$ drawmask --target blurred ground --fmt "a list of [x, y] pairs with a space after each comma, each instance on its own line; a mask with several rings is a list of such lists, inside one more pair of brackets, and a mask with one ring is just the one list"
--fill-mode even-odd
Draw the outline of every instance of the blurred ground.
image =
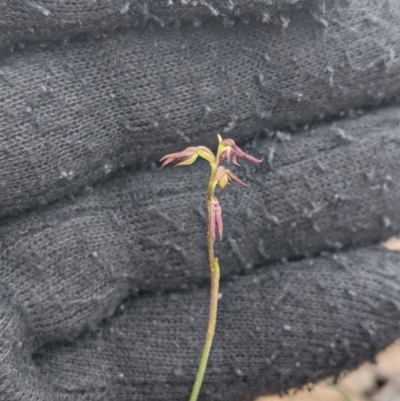
[[257, 401], [358, 401], [400, 401], [400, 342], [393, 345], [378, 356], [376, 365], [368, 363], [364, 364], [358, 369], [346, 375], [340, 380], [336, 386], [332, 386], [328, 380], [320, 383], [311, 390], [305, 390], [294, 393], [284, 397], [274, 396], [266, 397], [258, 399]]
[[[311, 390], [306, 389], [301, 391], [293, 392], [284, 397], [274, 396], [266, 397], [258, 399], [257, 401], [400, 401], [400, 340], [377, 356], [377, 364], [368, 363], [364, 364], [356, 370], [347, 374], [334, 386], [330, 380], [326, 380], [317, 385]], [[389, 250], [400, 251], [400, 237], [393, 237], [384, 244]]]

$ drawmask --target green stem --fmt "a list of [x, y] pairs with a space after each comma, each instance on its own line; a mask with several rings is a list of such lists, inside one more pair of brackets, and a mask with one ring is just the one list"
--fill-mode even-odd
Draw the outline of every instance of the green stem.
[[215, 331], [216, 322], [217, 316], [218, 294], [219, 282], [219, 269], [218, 260], [214, 259], [216, 261], [212, 270], [211, 283], [211, 299], [210, 308], [209, 323], [205, 342], [201, 358], [196, 377], [192, 390], [189, 401], [197, 401], [198, 397], [204, 377], [211, 348]]
[[205, 343], [203, 349], [200, 362], [190, 397], [188, 401], [197, 401], [204, 377], [214, 336], [217, 318], [219, 288], [220, 270], [217, 258], [214, 257], [214, 242], [211, 233], [210, 208], [210, 200], [214, 194], [215, 185], [213, 185], [213, 179], [216, 168], [212, 168], [208, 190], [207, 211], [208, 209], [208, 234], [207, 238], [208, 242], [208, 257], [209, 261], [211, 286], [210, 293], [210, 301], [209, 320]]

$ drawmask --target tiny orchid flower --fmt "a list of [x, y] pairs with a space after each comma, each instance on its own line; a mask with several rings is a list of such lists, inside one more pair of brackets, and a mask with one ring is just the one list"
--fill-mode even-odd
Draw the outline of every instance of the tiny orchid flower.
[[236, 166], [241, 166], [238, 162], [238, 157], [244, 158], [252, 162], [257, 163], [261, 163], [264, 159], [258, 159], [242, 151], [235, 143], [232, 139], [223, 139], [218, 133], [218, 138], [220, 145], [220, 158], [222, 162], [225, 158], [226, 159], [233, 162]]
[[211, 286], [210, 308], [209, 323], [204, 347], [196, 377], [189, 400], [190, 401], [197, 401], [204, 376], [213, 340], [217, 318], [217, 312], [219, 288], [220, 269], [218, 259], [214, 255], [214, 244], [216, 237], [216, 230], [221, 240], [223, 232], [222, 210], [219, 202], [214, 193], [217, 185], [223, 190], [231, 181], [243, 186], [248, 186], [228, 169], [220, 164], [225, 160], [231, 161], [239, 167], [238, 158], [244, 158], [255, 163], [261, 163], [262, 161], [242, 151], [235, 143], [232, 139], [224, 139], [218, 134], [219, 147], [218, 145], [217, 157], [209, 148], [203, 146], [193, 147], [189, 147], [180, 152], [168, 154], [161, 159], [162, 164], [161, 168], [173, 162], [178, 166], [183, 166], [192, 164], [200, 157], [206, 160], [210, 163], [211, 171], [208, 186], [207, 199], [208, 221], [208, 233], [207, 237], [208, 249], [208, 257], [210, 270]]
[[241, 180], [234, 174], [223, 166], [219, 166], [218, 168], [215, 176], [215, 180], [219, 186], [223, 189], [228, 185], [230, 181], [236, 182], [238, 184], [244, 186], [250, 186]]
[[213, 241], [215, 241], [215, 236], [216, 226], [217, 228], [220, 239], [222, 239], [223, 228], [222, 213], [220, 205], [218, 199], [214, 196], [210, 198], [210, 230], [211, 236]]
[[163, 162], [161, 168], [172, 162], [177, 162], [176, 166], [181, 166], [193, 164], [199, 156], [211, 163], [215, 163], [215, 157], [212, 151], [208, 148], [204, 146], [200, 146], [196, 147], [189, 147], [184, 150], [183, 151], [166, 155], [159, 160]]

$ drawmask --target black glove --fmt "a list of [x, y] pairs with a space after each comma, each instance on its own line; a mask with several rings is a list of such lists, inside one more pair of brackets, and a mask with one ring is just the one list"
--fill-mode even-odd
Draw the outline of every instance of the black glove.
[[[160, 156], [193, 145], [206, 145], [215, 150], [217, 132], [234, 139], [255, 157], [265, 157], [262, 164], [233, 169], [251, 188], [230, 187], [218, 195], [223, 211], [225, 239], [215, 244], [222, 271], [221, 297], [217, 331], [200, 399], [239, 401], [297, 386], [331, 375], [371, 358], [400, 335], [400, 255], [374, 246], [400, 230], [400, 107], [396, 106], [396, 96], [400, 91], [400, 4], [362, 1], [330, 2], [321, 11], [311, 1], [280, 7], [235, 4], [231, 12], [216, 0], [202, 5], [171, 5], [168, 20], [182, 23], [159, 27], [150, 3], [147, 11], [153, 21], [141, 24], [136, 7], [119, 9], [105, 19], [103, 13], [93, 14], [88, 2], [48, 2], [21, 4], [9, 1], [0, 6], [0, 35], [6, 44], [0, 49], [0, 237], [0, 399], [22, 401], [187, 400], [193, 382], [207, 327], [209, 300], [205, 204], [208, 166], [200, 161], [189, 167], [158, 171]], [[223, 10], [222, 16], [207, 18], [208, 6]], [[271, 22], [263, 23], [259, 11], [270, 10]], [[3, 21], [19, 16], [14, 29]], [[188, 15], [204, 24], [188, 24]], [[75, 33], [69, 40], [49, 41]]]

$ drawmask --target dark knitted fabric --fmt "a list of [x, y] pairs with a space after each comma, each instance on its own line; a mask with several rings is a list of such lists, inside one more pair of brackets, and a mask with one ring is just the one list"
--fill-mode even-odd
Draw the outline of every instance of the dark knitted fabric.
[[377, 244], [400, 230], [400, 51], [400, 1], [211, 0], [207, 1], [14, 1], [0, 1], [0, 401], [183, 401], [188, 398], [204, 340], [209, 306], [205, 227], [205, 191], [209, 167], [202, 161], [184, 168], [158, 170], [160, 155], [194, 145], [206, 145], [215, 150], [217, 132], [242, 144], [248, 153], [265, 159], [262, 164], [233, 169], [251, 187], [239, 188], [232, 186], [218, 193], [223, 210], [224, 240], [215, 244], [222, 271], [220, 310], [215, 341], [200, 400], [249, 401], [259, 395], [287, 390], [351, 368], [373, 356], [400, 335], [400, 254], [381, 249]]
[[289, 26], [284, 30], [281, 25], [256, 23], [245, 24], [238, 22], [231, 27], [224, 27], [220, 19], [208, 21], [197, 29], [189, 25], [160, 27], [150, 22], [146, 27], [115, 32], [99, 37], [77, 37], [69, 42], [41, 42], [16, 49], [11, 53], [5, 50], [0, 62], [1, 135], [0, 160], [0, 216], [41, 204], [45, 204], [95, 181], [124, 165], [136, 165], [157, 160], [162, 154], [194, 142], [214, 147], [216, 132], [244, 141], [262, 130], [303, 125], [357, 108], [373, 105], [400, 93], [400, 64], [397, 57], [400, 52], [400, 2], [396, 2], [389, 11], [379, 3], [360, 1], [346, 9], [336, 3], [325, 10], [325, 18], [332, 22], [327, 26], [321, 24], [309, 9], [292, 12]]
[[[288, 25], [290, 20], [287, 14], [293, 10], [307, 9], [318, 15], [321, 10], [318, 0], [143, 0], [65, 0], [61, 1], [49, 0], [0, 0], [0, 42], [11, 46], [15, 41], [39, 39], [57, 39], [69, 37], [75, 34], [89, 32], [99, 34], [105, 30], [113, 30], [121, 27], [142, 26], [149, 22], [153, 22], [162, 27], [168, 24], [180, 24], [184, 21], [188, 21], [195, 26], [199, 27], [206, 18], [217, 17], [227, 26], [234, 24], [234, 18], [240, 18], [245, 22], [255, 19], [265, 24], [276, 23]], [[317, 16], [321, 23], [325, 24], [324, 19]]]

